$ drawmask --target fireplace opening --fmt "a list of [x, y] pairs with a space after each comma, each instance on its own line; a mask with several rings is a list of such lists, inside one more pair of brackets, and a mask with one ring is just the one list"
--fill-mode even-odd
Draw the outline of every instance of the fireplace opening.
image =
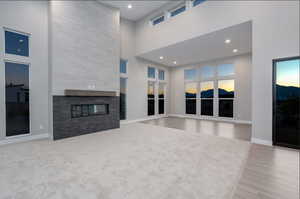
[[74, 118], [86, 117], [93, 116], [101, 115], [105, 115], [109, 114], [109, 104], [82, 104], [78, 105], [71, 105], [71, 117]]

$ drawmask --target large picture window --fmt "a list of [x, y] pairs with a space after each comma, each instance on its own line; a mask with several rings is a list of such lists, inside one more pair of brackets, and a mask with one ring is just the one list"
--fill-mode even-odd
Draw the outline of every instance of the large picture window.
[[159, 114], [165, 114], [165, 83], [159, 83], [158, 96], [158, 108]]
[[219, 80], [218, 83], [218, 91], [219, 109], [219, 116], [222, 117], [233, 117], [234, 98], [234, 80]]
[[214, 99], [213, 101], [214, 95], [214, 83], [213, 81], [210, 81], [206, 82], [201, 82], [200, 84], [200, 88], [201, 106], [201, 115], [212, 116], [213, 116], [213, 105]]

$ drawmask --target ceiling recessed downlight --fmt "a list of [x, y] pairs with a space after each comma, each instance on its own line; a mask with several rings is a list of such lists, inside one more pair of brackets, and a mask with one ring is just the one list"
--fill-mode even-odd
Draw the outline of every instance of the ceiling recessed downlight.
[[225, 42], [227, 44], [231, 43], [231, 40], [230, 39], [226, 39]]
[[162, 56], [160, 56], [160, 60], [164, 59], [164, 57]]
[[132, 7], [132, 5], [130, 4], [127, 6], [130, 10]]
[[234, 49], [233, 52], [233, 53], [237, 53], [238, 51], [238, 49]]
[[176, 61], [173, 62], [176, 66], [177, 62]]

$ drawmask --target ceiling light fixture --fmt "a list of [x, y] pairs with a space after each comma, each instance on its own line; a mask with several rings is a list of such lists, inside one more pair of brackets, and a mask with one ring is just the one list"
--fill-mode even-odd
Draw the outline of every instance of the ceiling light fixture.
[[233, 52], [233, 53], [237, 53], [238, 51], [238, 49], [234, 49]]
[[162, 56], [160, 56], [160, 60], [164, 59], [164, 57]]
[[231, 43], [231, 40], [230, 39], [226, 39], [225, 42], [227, 44]]
[[130, 4], [127, 6], [130, 10], [132, 7], [132, 5]]
[[176, 61], [173, 62], [176, 66], [177, 62]]

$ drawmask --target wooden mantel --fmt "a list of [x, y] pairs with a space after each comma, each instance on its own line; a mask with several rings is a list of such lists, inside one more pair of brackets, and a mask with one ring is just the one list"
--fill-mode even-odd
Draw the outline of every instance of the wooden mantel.
[[112, 97], [117, 96], [117, 93], [114, 91], [104, 91], [88, 90], [78, 90], [70, 89], [66, 89], [64, 92], [65, 96], [71, 96], [88, 97]]

